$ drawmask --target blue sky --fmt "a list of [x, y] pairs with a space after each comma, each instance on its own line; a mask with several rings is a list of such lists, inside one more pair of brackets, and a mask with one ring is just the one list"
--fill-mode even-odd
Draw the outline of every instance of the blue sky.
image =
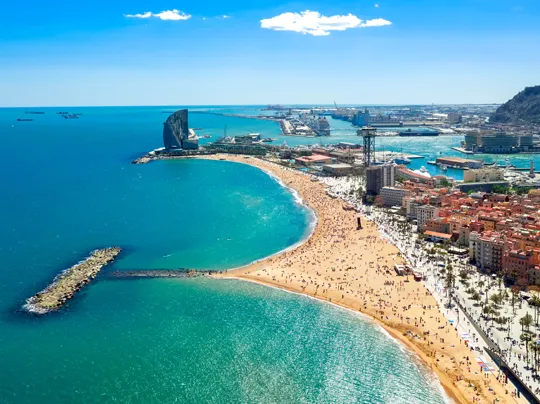
[[449, 0], [301, 1], [295, 2], [244, 0], [184, 2], [178, 1], [121, 0], [84, 2], [5, 1], [0, 9], [0, 106], [107, 105], [202, 105], [206, 104], [331, 103], [335, 100], [338, 104], [477, 103], [504, 102], [526, 86], [540, 84], [540, 0]]

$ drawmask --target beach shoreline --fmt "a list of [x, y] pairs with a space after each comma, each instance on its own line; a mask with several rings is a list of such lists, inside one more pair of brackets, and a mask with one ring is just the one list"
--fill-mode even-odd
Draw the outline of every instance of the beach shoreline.
[[496, 398], [499, 402], [518, 403], [526, 401], [512, 397], [513, 385], [499, 383], [495, 374], [487, 375], [480, 371], [475, 359], [476, 354], [461, 340], [455, 328], [446, 319], [435, 299], [422, 283], [415, 282], [396, 275], [392, 265], [406, 263], [397, 247], [382, 238], [377, 225], [361, 216], [363, 229], [356, 228], [357, 212], [344, 209], [345, 201], [328, 196], [325, 185], [305, 174], [264, 160], [251, 157], [219, 154], [200, 158], [229, 161], [252, 165], [281, 179], [284, 186], [296, 190], [306, 205], [315, 212], [318, 219], [310, 238], [299, 245], [242, 267], [233, 269], [215, 276], [221, 278], [246, 280], [317, 298], [365, 315], [373, 319], [391, 336], [417, 355], [421, 360], [436, 376], [449, 397], [459, 403], [493, 403]]
[[303, 293], [293, 289], [282, 286], [278, 286], [263, 281], [235, 276], [219, 275], [220, 279], [235, 281], [240, 281], [252, 283], [259, 285], [276, 289], [297, 295], [314, 299], [320, 302], [332, 305], [348, 311], [360, 316], [376, 325], [381, 327], [390, 337], [414, 354], [415, 354], [425, 368], [432, 371], [436, 377], [441, 387], [449, 398], [456, 403], [469, 403], [460, 393], [455, 391], [451, 381], [447, 376], [432, 365], [429, 365], [430, 360], [426, 357], [424, 352], [417, 347], [401, 334], [378, 319], [370, 315], [359, 310], [355, 310], [348, 306], [336, 302], [332, 302], [324, 298], [310, 294]]

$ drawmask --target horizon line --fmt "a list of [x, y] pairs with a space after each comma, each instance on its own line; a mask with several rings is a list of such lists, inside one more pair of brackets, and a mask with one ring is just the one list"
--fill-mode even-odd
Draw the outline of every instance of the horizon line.
[[[285, 107], [314, 107], [330, 107], [335, 108], [334, 104], [327, 104], [313, 103], [315, 104], [303, 103], [286, 104], [284, 103], [267, 103], [265, 104], [178, 104], [130, 105], [54, 105], [50, 106], [30, 105], [6, 106], [0, 106], [0, 109], [36, 108], [123, 108], [132, 107], [136, 108], [149, 107], [225, 107], [231, 106], [250, 107], [277, 105]], [[435, 106], [490, 105], [499, 105], [504, 104], [499, 102], [479, 103], [470, 103], [465, 102], [461, 103], [419, 103], [387, 104], [383, 103], [377, 104], [348, 103], [338, 105], [338, 108], [343, 108], [361, 106], [396, 106], [400, 107], [405, 106]]]

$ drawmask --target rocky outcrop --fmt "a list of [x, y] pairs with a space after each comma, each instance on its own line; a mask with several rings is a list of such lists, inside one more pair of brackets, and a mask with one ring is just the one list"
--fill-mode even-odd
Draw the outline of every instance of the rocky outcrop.
[[27, 311], [36, 314], [45, 314], [59, 309], [81, 289], [97, 276], [102, 267], [113, 261], [121, 251], [121, 247], [113, 247], [111, 248], [99, 249], [92, 252], [89, 257], [61, 273], [53, 281], [49, 286], [40, 292], [28, 299], [23, 307]]
[[535, 86], [526, 88], [510, 100], [501, 106], [494, 112], [490, 118], [490, 123], [521, 124], [536, 124], [540, 125], [540, 86]]

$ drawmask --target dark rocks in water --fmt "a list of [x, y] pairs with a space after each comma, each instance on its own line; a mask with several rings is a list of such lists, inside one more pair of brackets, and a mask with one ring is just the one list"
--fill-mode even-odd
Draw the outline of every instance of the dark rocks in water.
[[86, 285], [94, 279], [104, 266], [112, 262], [116, 257], [122, 251], [120, 247], [112, 247], [110, 248], [98, 249], [91, 252], [90, 256], [66, 270], [56, 277], [50, 285], [27, 300], [23, 308], [28, 312], [41, 315], [60, 309], [64, 304]]
[[132, 270], [114, 271], [108, 275], [109, 278], [118, 279], [126, 279], [149, 278], [190, 278], [203, 276], [207, 276], [222, 272], [220, 271], [209, 270], [203, 271], [199, 271], [191, 269], [186, 269], [182, 268], [180, 269], [148, 270]]
[[540, 86], [536, 86], [532, 87], [527, 87], [510, 100], [501, 106], [494, 112], [490, 118], [491, 123], [524, 124], [540, 124]]

